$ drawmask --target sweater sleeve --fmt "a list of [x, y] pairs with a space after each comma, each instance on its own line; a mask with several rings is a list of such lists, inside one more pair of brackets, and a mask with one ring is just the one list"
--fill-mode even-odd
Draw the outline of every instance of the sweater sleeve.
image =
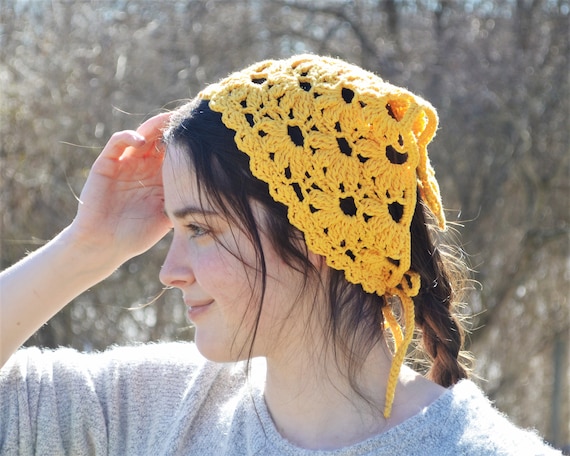
[[177, 412], [182, 399], [196, 382], [206, 385], [217, 375], [215, 366], [201, 358], [194, 345], [175, 343], [115, 348], [101, 353], [87, 354], [68, 349], [45, 351], [35, 348], [23, 349], [16, 353], [0, 371], [0, 454], [71, 454], [75, 455], [140, 454], [141, 449], [154, 447], [169, 431], [168, 417]]

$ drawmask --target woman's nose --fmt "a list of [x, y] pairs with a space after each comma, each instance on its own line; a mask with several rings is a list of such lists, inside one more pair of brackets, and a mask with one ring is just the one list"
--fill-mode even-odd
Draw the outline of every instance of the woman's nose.
[[190, 261], [190, 256], [183, 241], [178, 239], [174, 236], [168, 252], [160, 271], [159, 278], [160, 280], [165, 286], [172, 287], [182, 288], [194, 282], [195, 280]]

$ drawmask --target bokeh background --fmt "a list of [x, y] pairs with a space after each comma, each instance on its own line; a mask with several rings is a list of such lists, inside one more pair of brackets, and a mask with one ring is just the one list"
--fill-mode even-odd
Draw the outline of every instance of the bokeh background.
[[[570, 5], [567, 0], [268, 0], [154, 0], [77, 1], [55, 0], [0, 0], [0, 261], [3, 269], [47, 241], [72, 220], [87, 171], [109, 136], [116, 130], [134, 127], [154, 113], [174, 107], [209, 83], [258, 60], [308, 52], [337, 56], [368, 69], [429, 99], [439, 110], [441, 126], [429, 152], [441, 185], [448, 218], [460, 232], [459, 239], [473, 270], [473, 280], [465, 311], [472, 316], [468, 343], [477, 360], [475, 368], [478, 383], [505, 413], [521, 426], [537, 428], [548, 441], [561, 448], [570, 443], [570, 247], [570, 116], [569, 39]], [[192, 338], [179, 295], [173, 290], [163, 294], [157, 275], [169, 241], [165, 239], [149, 252], [128, 262], [106, 281], [83, 294], [32, 337], [27, 343], [49, 347], [67, 345], [83, 350], [100, 350], [112, 344]]]

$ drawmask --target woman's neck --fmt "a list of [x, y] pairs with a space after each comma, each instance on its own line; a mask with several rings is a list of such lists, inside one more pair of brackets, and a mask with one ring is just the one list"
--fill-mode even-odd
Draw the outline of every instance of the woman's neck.
[[391, 418], [385, 419], [382, 413], [389, 369], [391, 364], [391, 356], [385, 344], [380, 342], [370, 352], [356, 381], [360, 392], [364, 397], [356, 393], [350, 383], [346, 374], [336, 364], [331, 353], [313, 360], [306, 349], [290, 350], [278, 357], [268, 357], [265, 391], [265, 401], [280, 434], [295, 445], [303, 448], [328, 450], [346, 447], [386, 431], [414, 415], [442, 394], [443, 389], [407, 368], [403, 369], [400, 376]]

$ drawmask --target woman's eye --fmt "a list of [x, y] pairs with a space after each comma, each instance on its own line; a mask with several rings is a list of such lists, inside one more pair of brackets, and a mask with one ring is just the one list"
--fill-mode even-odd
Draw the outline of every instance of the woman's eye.
[[185, 226], [188, 231], [190, 239], [191, 238], [196, 238], [208, 234], [208, 230], [198, 225], [193, 224], [189, 224]]

